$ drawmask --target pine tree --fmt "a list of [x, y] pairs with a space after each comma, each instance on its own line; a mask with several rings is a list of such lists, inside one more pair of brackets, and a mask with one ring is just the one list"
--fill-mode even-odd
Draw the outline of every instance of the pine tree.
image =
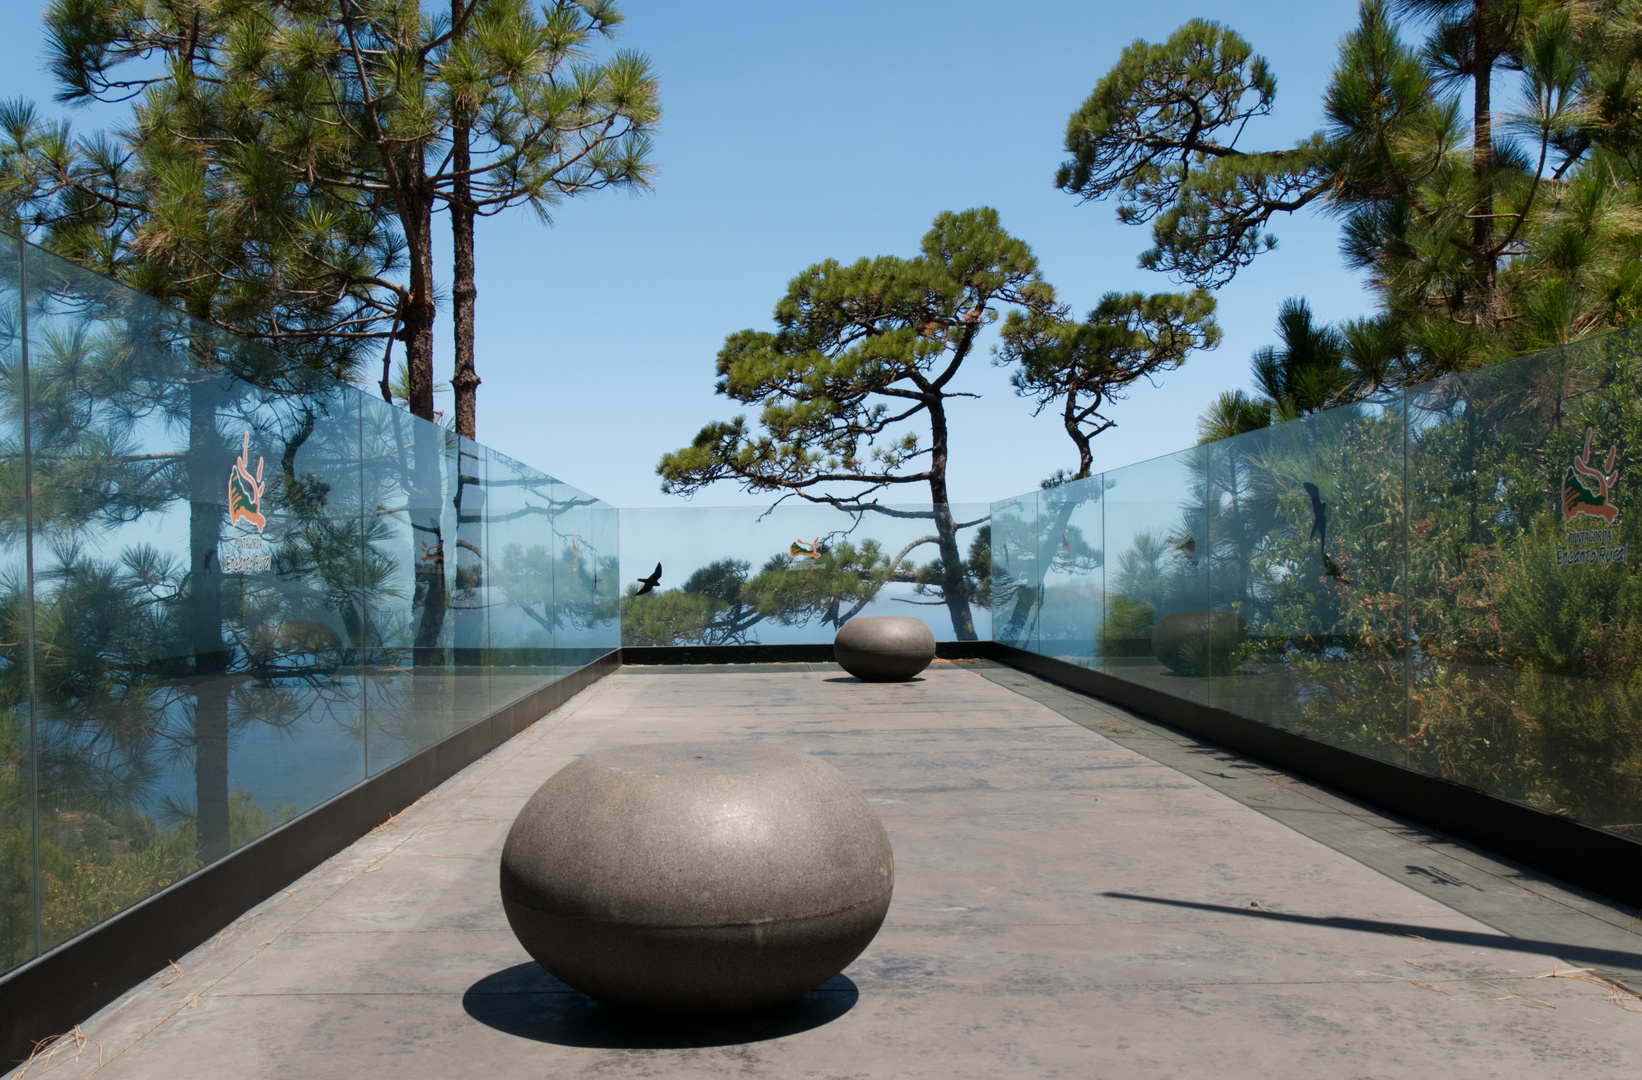
[[793, 279], [775, 310], [776, 332], [744, 330], [728, 338], [717, 359], [718, 393], [744, 404], [761, 406], [759, 433], [742, 417], [705, 425], [689, 446], [665, 455], [658, 466], [665, 492], [690, 494], [718, 480], [733, 480], [749, 491], [795, 497], [854, 513], [909, 514], [881, 504], [880, 497], [913, 485], [926, 490], [932, 509], [937, 560], [920, 578], [939, 589], [960, 640], [976, 637], [969, 603], [979, 587], [959, 546], [946, 479], [951, 443], [945, 402], [960, 394], [952, 385], [984, 326], [998, 317], [1000, 307], [1045, 313], [1055, 302], [1028, 246], [1001, 229], [996, 211], [983, 208], [938, 216], [915, 258], [881, 256], [845, 266], [831, 259], [814, 265]]
[[[544, 217], [560, 199], [602, 188], [647, 185], [649, 134], [659, 116], [655, 83], [644, 58], [625, 53], [598, 63], [587, 52], [593, 39], [611, 35], [622, 20], [613, 0], [556, 0], [538, 9], [520, 0], [452, 0], [449, 14], [426, 15], [414, 0], [203, 0], [185, 5], [159, 5], [137, 0], [53, 0], [47, 12], [54, 72], [67, 99], [119, 100], [138, 93], [158, 104], [154, 123], [135, 128], [135, 145], [158, 139], [177, 159], [192, 157], [212, 168], [231, 161], [262, 185], [298, 187], [323, 208], [299, 241], [322, 241], [344, 211], [393, 227], [394, 267], [402, 262], [408, 280], [357, 282], [391, 295], [370, 310], [371, 321], [389, 321], [389, 347], [383, 354], [382, 394], [391, 401], [391, 340], [404, 341], [410, 412], [433, 421], [433, 343], [438, 300], [432, 236], [434, 211], [447, 204], [453, 208], [458, 433], [474, 437], [474, 219], [524, 201]], [[246, 282], [279, 280], [252, 262], [243, 272]], [[333, 336], [362, 329], [349, 323], [329, 328]], [[190, 278], [186, 265], [172, 265], [170, 275]], [[233, 254], [235, 237], [226, 237], [223, 253]], [[167, 64], [140, 63], [158, 54]]]
[[[1638, 128], [1630, 105], [1641, 70], [1642, 24], [1632, 6], [1619, 0], [1412, 0], [1394, 6], [1371, 0], [1361, 5], [1359, 25], [1345, 37], [1323, 104], [1326, 127], [1291, 148], [1267, 150], [1242, 146], [1248, 125], [1273, 110], [1276, 82], [1266, 62], [1230, 29], [1195, 19], [1162, 44], [1134, 43], [1069, 122], [1066, 145], [1071, 154], [1056, 184], [1086, 200], [1118, 196], [1123, 220], [1151, 223], [1154, 244], [1142, 263], [1207, 288], [1219, 287], [1276, 242], [1268, 226], [1282, 215], [1313, 206], [1341, 217], [1346, 261], [1366, 272], [1381, 304], [1376, 318], [1344, 332], [1369, 383], [1414, 381], [1631, 322], [1637, 313], [1642, 251], [1632, 221], [1638, 206]], [[1491, 87], [1499, 71], [1517, 72], [1512, 111], [1501, 113]]]
[[1212, 314], [1216, 303], [1206, 290], [1195, 290], [1189, 294], [1107, 293], [1081, 324], [1067, 319], [1064, 309], [1010, 312], [1003, 329], [998, 362], [1017, 365], [1011, 379], [1019, 395], [1035, 398], [1038, 412], [1060, 403], [1063, 426], [1079, 452], [1078, 471], [1065, 479], [1089, 477], [1093, 467], [1092, 438], [1116, 424], [1104, 411], [1113, 402], [1123, 399], [1131, 385], [1178, 368], [1193, 350], [1214, 349], [1222, 336]]

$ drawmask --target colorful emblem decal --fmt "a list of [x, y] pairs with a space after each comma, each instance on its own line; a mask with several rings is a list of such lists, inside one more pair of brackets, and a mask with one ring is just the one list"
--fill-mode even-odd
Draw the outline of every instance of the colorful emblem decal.
[[1574, 460], [1564, 474], [1561, 487], [1562, 513], [1565, 523], [1572, 523], [1576, 517], [1585, 516], [1600, 519], [1604, 524], [1611, 525], [1617, 521], [1620, 512], [1612, 489], [1618, 474], [1614, 467], [1617, 455], [1617, 445], [1610, 446], [1606, 460], [1600, 470], [1591, 465], [1592, 443], [1596, 433], [1595, 427], [1588, 427], [1582, 455]]
[[1566, 527], [1565, 538], [1567, 546], [1557, 548], [1555, 554], [1557, 566], [1607, 565], [1624, 562], [1628, 556], [1628, 545], [1618, 542], [1621, 538], [1615, 527], [1621, 514], [1614, 488], [1619, 473], [1616, 468], [1617, 446], [1610, 446], [1605, 460], [1599, 468], [1592, 463], [1592, 445], [1597, 433], [1595, 427], [1588, 427], [1582, 452], [1564, 471], [1560, 486], [1561, 513]]
[[794, 559], [815, 559], [824, 553], [818, 537], [808, 545], [800, 540], [796, 540], [789, 546], [789, 556]]
[[244, 436], [243, 452], [235, 462], [228, 481], [229, 526], [243, 520], [253, 525], [261, 535], [267, 520], [260, 512], [260, 501], [266, 486], [262, 479], [263, 459], [259, 456], [254, 477], [249, 470], [249, 431]]

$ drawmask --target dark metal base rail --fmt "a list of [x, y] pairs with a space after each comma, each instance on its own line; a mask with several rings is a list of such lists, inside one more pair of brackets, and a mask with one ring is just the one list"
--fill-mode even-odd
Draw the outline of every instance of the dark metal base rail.
[[[751, 664], [766, 663], [831, 663], [835, 659], [831, 643], [818, 644], [771, 644], [684, 646], [624, 646], [620, 652], [622, 666]], [[990, 641], [945, 641], [936, 644], [937, 657], [941, 659], [977, 659], [992, 658], [996, 645]]]
[[[457, 772], [619, 666], [831, 662], [831, 644], [631, 647], [619, 648], [354, 787], [0, 978], [0, 1063], [21, 1062], [39, 1040], [60, 1034], [229, 925], [233, 919], [335, 854]], [[1473, 789], [1069, 663], [997, 642], [938, 642], [937, 657], [950, 660], [991, 659], [1321, 783], [1377, 807], [1452, 835], [1629, 906], [1642, 906], [1642, 843]]]

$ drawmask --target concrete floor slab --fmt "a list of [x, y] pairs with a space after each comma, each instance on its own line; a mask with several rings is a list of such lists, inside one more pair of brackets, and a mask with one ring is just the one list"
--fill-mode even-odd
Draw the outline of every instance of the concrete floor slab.
[[[216, 1077], [603, 1077], [1265, 1077], [1269, 1076], [1632, 1077], [1642, 1056], [1642, 1003], [1618, 977], [1584, 969], [1642, 967], [1642, 927], [1632, 913], [1279, 772], [995, 665], [936, 664], [913, 684], [861, 684], [824, 665], [624, 670], [598, 683], [82, 1026], [83, 1042], [62, 1041], [29, 1074], [131, 1078]], [[658, 1022], [610, 1011], [545, 975], [511, 938], [497, 898], [497, 859], [512, 816], [542, 781], [578, 755], [607, 746], [665, 739], [769, 741], [825, 756], [874, 802], [896, 847], [896, 897], [880, 936], [841, 977], [782, 1011], [726, 1022]]]

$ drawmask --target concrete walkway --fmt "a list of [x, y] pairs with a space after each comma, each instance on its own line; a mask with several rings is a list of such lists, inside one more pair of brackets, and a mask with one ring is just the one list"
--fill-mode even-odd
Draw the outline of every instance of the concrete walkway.
[[[1519, 874], [1487, 903], [1548, 932], [1512, 936], [1439, 900], [1443, 886], [1401, 872], [1387, 833], [1364, 808], [1247, 767], [1105, 707], [986, 664], [937, 664], [918, 683], [868, 686], [821, 665], [697, 671], [630, 668], [603, 680], [99, 1015], [30, 1066], [26, 1076], [347, 1078], [382, 1077], [1114, 1077], [1635, 1077], [1642, 1068], [1642, 1000], [1589, 971], [1591, 957], [1642, 965], [1642, 938], [1617, 910]], [[543, 779], [580, 753], [625, 742], [689, 739], [770, 741], [826, 756], [877, 805], [896, 849], [896, 897], [879, 938], [843, 976], [791, 1007], [753, 1020], [718, 1024], [652, 1024], [612, 1013], [546, 977], [512, 940], [496, 897], [496, 861], [511, 818]], [[1264, 796], [1210, 786], [1191, 772], [1224, 772], [1230, 784], [1282, 785], [1301, 801], [1276, 813], [1253, 809]], [[1427, 859], [1459, 892], [1489, 893], [1483, 869], [1472, 883]], [[1587, 947], [1577, 940], [1578, 918], [1596, 928]]]

